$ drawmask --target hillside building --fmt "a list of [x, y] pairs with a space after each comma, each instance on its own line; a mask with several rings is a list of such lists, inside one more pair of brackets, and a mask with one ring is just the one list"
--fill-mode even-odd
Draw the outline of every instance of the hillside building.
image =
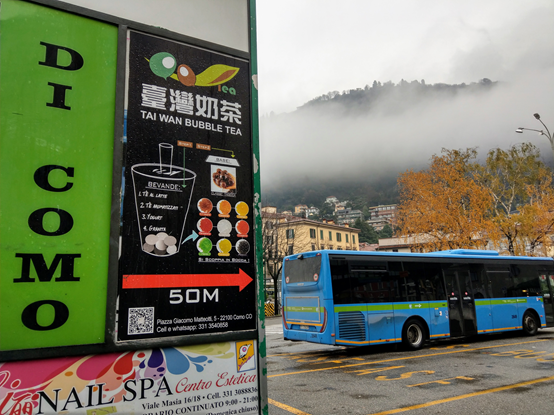
[[395, 226], [397, 222], [397, 204], [392, 204], [390, 205], [381, 205], [368, 208], [371, 215], [371, 220], [383, 219], [387, 219], [391, 226]]
[[347, 224], [352, 224], [358, 219], [363, 219], [363, 215], [362, 211], [349, 208], [345, 208], [336, 211], [335, 213], [337, 220], [338, 224], [342, 225]]
[[392, 227], [391, 221], [387, 218], [380, 218], [376, 219], [370, 219], [366, 221], [369, 225], [373, 227], [376, 231], [380, 231], [387, 225], [391, 225]]

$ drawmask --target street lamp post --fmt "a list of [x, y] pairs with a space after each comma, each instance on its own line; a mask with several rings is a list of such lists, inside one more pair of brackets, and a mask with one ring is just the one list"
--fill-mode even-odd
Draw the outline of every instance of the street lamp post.
[[552, 134], [549, 130], [548, 128], [540, 118], [540, 115], [537, 113], [534, 114], [534, 116], [544, 127], [546, 131], [542, 130], [533, 129], [520, 127], [516, 129], [516, 133], [524, 133], [522, 132], [526, 130], [529, 131], [533, 131], [537, 132], [541, 135], [542, 135], [546, 136], [550, 143], [553, 154], [554, 156], [554, 138]]

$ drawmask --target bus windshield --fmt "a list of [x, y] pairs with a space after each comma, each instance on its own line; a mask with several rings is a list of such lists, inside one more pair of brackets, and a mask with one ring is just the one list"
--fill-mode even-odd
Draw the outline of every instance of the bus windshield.
[[310, 257], [300, 256], [296, 259], [289, 259], [285, 261], [284, 268], [284, 274], [287, 283], [294, 283], [313, 282], [318, 281], [321, 267], [321, 255], [317, 255]]

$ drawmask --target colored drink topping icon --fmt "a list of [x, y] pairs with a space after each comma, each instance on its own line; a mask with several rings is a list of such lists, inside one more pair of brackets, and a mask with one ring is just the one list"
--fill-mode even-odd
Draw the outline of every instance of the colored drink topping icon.
[[248, 223], [244, 220], [240, 220], [236, 223], [235, 228], [239, 237], [246, 237], [248, 236], [249, 228], [250, 228]]
[[211, 201], [207, 198], [203, 198], [198, 201], [197, 206], [200, 212], [200, 216], [211, 216], [211, 212], [213, 208], [213, 205]]
[[239, 201], [235, 206], [235, 210], [237, 215], [237, 218], [246, 219], [249, 212], [249, 208], [248, 204], [243, 201]]
[[230, 216], [229, 214], [231, 210], [231, 205], [229, 201], [225, 200], [220, 200], [217, 205], [217, 209], [219, 213], [218, 217], [223, 217], [227, 218]]
[[197, 227], [199, 231], [199, 234], [205, 236], [210, 236], [213, 228], [213, 224], [211, 220], [207, 218], [201, 218], [197, 223]]
[[230, 252], [232, 248], [232, 244], [231, 243], [228, 239], [224, 238], [218, 241], [216, 246], [218, 251], [218, 256], [230, 256], [229, 252]]
[[232, 226], [231, 222], [226, 219], [223, 219], [218, 222], [217, 227], [218, 232], [220, 237], [229, 237], [232, 230]]
[[213, 245], [209, 238], [203, 237], [198, 240], [197, 244], [197, 248], [199, 252], [199, 256], [210, 256]]
[[235, 244], [235, 248], [238, 254], [241, 255], [247, 255], [250, 250], [250, 246], [249, 242], [243, 239], [241, 239]]

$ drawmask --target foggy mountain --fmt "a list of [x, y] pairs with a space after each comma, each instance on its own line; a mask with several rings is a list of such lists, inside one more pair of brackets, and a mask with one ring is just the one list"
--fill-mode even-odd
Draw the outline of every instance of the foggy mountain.
[[361, 116], [366, 115], [373, 110], [390, 115], [398, 115], [416, 106], [424, 105], [429, 102], [436, 102], [440, 100], [451, 100], [459, 94], [478, 93], [485, 93], [497, 83], [485, 78], [476, 83], [455, 85], [443, 84], [427, 85], [424, 80], [408, 82], [403, 79], [396, 85], [390, 81], [385, 83], [374, 81], [371, 87], [367, 85], [363, 88], [342, 92], [334, 91], [315, 98], [297, 109], [303, 111], [308, 109], [331, 110], [333, 113], [352, 116]]
[[[527, 140], [539, 147], [544, 161], [552, 165], [552, 155], [547, 140], [531, 134], [515, 134], [516, 127], [540, 128], [533, 123], [532, 113], [552, 107], [552, 100], [537, 94], [536, 106], [533, 110], [513, 98], [521, 94], [529, 95], [525, 82], [514, 84], [494, 81], [484, 78], [468, 84], [427, 84], [423, 81], [378, 82], [353, 90], [328, 93], [313, 99], [290, 113], [263, 115], [260, 120], [262, 202], [280, 207], [292, 206], [298, 203], [320, 205], [327, 196], [334, 195], [340, 199], [357, 200], [358, 204], [372, 205], [393, 203], [397, 201], [396, 181], [398, 174], [409, 169], [419, 170], [425, 168], [433, 154], [439, 154], [442, 149], [477, 147], [480, 157], [485, 158], [489, 149], [498, 147], [505, 148]], [[551, 75], [543, 74], [546, 81]]]

